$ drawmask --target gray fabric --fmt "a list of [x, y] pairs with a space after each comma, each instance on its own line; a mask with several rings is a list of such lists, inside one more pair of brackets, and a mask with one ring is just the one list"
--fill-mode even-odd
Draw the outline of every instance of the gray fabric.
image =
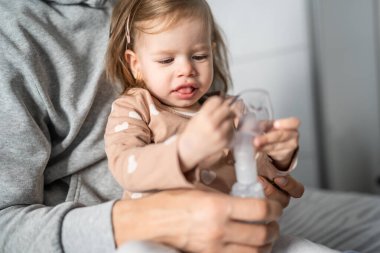
[[[33, 0], [14, 0], [12, 1], [0, 1], [0, 131], [0, 252], [63, 252], [109, 252], [114, 250], [114, 244], [111, 223], [112, 200], [121, 196], [122, 192], [108, 171], [106, 157], [104, 152], [103, 133], [110, 107], [111, 102], [116, 96], [109, 83], [105, 82], [103, 61], [108, 33], [112, 2], [105, 2], [102, 7], [99, 0], [94, 9], [82, 4], [61, 5], [56, 3]], [[81, 248], [76, 250], [70, 245], [77, 245], [80, 241]]]
[[103, 7], [107, 1], [108, 0], [44, 0], [47, 2], [52, 2], [60, 4], [71, 5], [80, 4], [84, 4], [92, 7], [99, 8]]
[[282, 233], [291, 235], [301, 237], [337, 250], [353, 250], [364, 253], [376, 253], [380, 252], [380, 200], [379, 196], [355, 193], [347, 193], [307, 189], [304, 196], [300, 199], [293, 199], [290, 206], [286, 209], [280, 223]]
[[275, 243], [272, 250], [272, 253], [327, 253], [338, 253], [340, 252], [326, 247], [322, 245], [318, 244], [315, 243], [305, 239], [286, 235], [282, 235]]

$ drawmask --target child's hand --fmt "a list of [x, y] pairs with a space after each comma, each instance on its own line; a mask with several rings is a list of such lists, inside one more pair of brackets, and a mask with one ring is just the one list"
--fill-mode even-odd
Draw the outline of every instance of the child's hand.
[[204, 104], [198, 114], [191, 119], [182, 134], [180, 135], [178, 144], [180, 160], [185, 171], [193, 168], [201, 161], [207, 157], [221, 150], [229, 145], [233, 137], [234, 128], [233, 124], [234, 114], [231, 110], [229, 105], [229, 101], [225, 100], [219, 97], [210, 97]]
[[259, 136], [254, 139], [254, 145], [257, 152], [264, 152], [268, 154], [273, 160], [274, 165], [280, 170], [287, 170], [292, 160], [294, 153], [298, 148], [299, 144], [299, 136], [298, 129], [300, 125], [300, 119], [293, 117], [289, 118], [276, 120], [275, 119], [273, 127], [269, 132], [263, 135]]

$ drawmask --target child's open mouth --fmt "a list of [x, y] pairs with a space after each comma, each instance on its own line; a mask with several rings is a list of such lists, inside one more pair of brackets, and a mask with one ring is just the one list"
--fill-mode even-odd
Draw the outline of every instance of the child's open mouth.
[[173, 89], [173, 93], [181, 99], [191, 99], [196, 93], [198, 89], [198, 88], [194, 87], [196, 86], [190, 85], [182, 85], [180, 86], [174, 90]]

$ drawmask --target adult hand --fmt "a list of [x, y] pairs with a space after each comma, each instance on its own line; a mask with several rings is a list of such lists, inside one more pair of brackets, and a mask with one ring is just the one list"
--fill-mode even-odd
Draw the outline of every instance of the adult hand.
[[299, 136], [298, 129], [300, 125], [300, 119], [293, 117], [289, 118], [274, 120], [273, 128], [267, 133], [263, 135], [257, 136], [254, 140], [254, 145], [257, 152], [263, 152], [270, 156], [273, 160], [273, 164], [280, 170], [287, 170], [294, 156], [295, 151], [298, 149], [299, 143]]
[[278, 201], [284, 208], [288, 206], [291, 197], [299, 198], [303, 195], [304, 191], [304, 185], [296, 180], [292, 176], [288, 175], [288, 176], [274, 178], [273, 182], [270, 182], [266, 177], [259, 176], [260, 181], [263, 186], [266, 197], [272, 200]]
[[188, 123], [185, 129], [179, 138], [178, 147], [180, 160], [183, 166], [183, 170], [186, 171], [195, 167], [198, 163], [204, 159], [228, 146], [232, 140], [234, 131], [233, 119], [235, 115], [230, 108], [230, 101], [222, 99], [223, 98], [215, 96], [208, 99], [204, 104], [201, 109]]
[[[115, 240], [117, 246], [131, 240], [148, 240], [165, 244], [189, 252], [219, 253], [236, 252], [270, 252], [274, 241], [278, 238], [279, 232], [277, 221], [282, 212], [282, 208], [278, 201], [243, 198], [239, 198], [219, 193], [194, 190], [174, 190], [161, 192], [139, 200], [121, 200], [115, 203], [112, 214]], [[246, 223], [254, 221], [258, 223]]]

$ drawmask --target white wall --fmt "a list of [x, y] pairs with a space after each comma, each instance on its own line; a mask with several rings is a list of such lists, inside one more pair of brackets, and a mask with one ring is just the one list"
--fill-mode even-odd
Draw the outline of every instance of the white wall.
[[380, 175], [380, 128], [378, 55], [379, 49], [378, 27], [380, 26], [378, 18], [380, 10], [376, 8], [376, 1], [368, 0], [313, 0], [315, 17], [316, 33], [316, 42], [318, 54], [318, 67], [320, 76], [321, 104], [324, 126], [324, 150], [326, 156], [330, 188], [341, 190], [351, 190], [371, 192], [380, 192], [380, 186], [376, 182]]
[[276, 117], [298, 116], [302, 122], [300, 131], [301, 137], [300, 141], [301, 149], [299, 160], [299, 165], [294, 175], [308, 186], [319, 186], [318, 162], [314, 122], [313, 98], [311, 77], [310, 50], [308, 38], [308, 15], [307, 0], [208, 0], [217, 21], [224, 31], [226, 35], [232, 59], [231, 68], [234, 84], [234, 93], [252, 87], [265, 88], [270, 92]]

